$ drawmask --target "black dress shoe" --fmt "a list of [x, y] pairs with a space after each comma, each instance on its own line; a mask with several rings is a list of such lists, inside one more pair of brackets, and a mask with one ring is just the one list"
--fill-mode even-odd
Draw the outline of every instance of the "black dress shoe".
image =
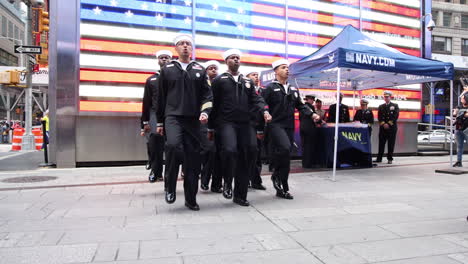
[[209, 188], [207, 184], [201, 184], [200, 187], [202, 190], [207, 191]]
[[282, 198], [292, 200], [293, 198], [293, 196], [288, 192], [281, 191], [277, 191], [276, 196]]
[[211, 192], [216, 193], [222, 193], [223, 191], [223, 189], [221, 188], [211, 188]]
[[156, 182], [157, 178], [153, 172], [154, 171], [151, 171], [148, 177], [149, 182], [152, 183]]
[[239, 198], [234, 198], [233, 201], [235, 203], [242, 206], [249, 206], [250, 204], [247, 200]]
[[169, 204], [171, 204], [175, 202], [176, 198], [176, 194], [174, 191], [173, 193], [169, 192], [166, 191], [165, 197], [165, 201]]
[[288, 192], [284, 192], [284, 198], [287, 199], [291, 200], [295, 198]]
[[252, 183], [251, 188], [259, 190], [266, 190], [266, 187], [261, 184], [253, 184]]
[[282, 188], [280, 183], [278, 179], [275, 179], [272, 175], [271, 179], [273, 184], [273, 187], [278, 191], [282, 191]]
[[223, 190], [223, 194], [224, 198], [228, 199], [232, 199], [232, 187], [227, 185], [228, 184], [225, 184]]
[[392, 164], [392, 160], [388, 160], [388, 164]]
[[378, 163], [381, 163], [383, 161], [381, 160], [377, 159], [372, 162]]
[[462, 162], [458, 161], [452, 166], [455, 167], [462, 167]]
[[199, 205], [197, 203], [193, 204], [191, 204], [186, 201], [185, 204], [185, 206], [191, 210], [195, 211], [199, 211], [200, 209]]

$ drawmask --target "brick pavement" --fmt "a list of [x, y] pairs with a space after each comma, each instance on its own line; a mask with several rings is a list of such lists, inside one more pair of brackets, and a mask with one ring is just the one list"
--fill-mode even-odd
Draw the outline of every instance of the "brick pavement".
[[[447, 157], [397, 157], [394, 165], [371, 169], [337, 171], [337, 182], [330, 181], [331, 171], [299, 173], [291, 176], [291, 190], [295, 197], [292, 201], [275, 198], [268, 176], [263, 178], [269, 190], [249, 192], [250, 208], [239, 207], [218, 194], [200, 191], [198, 196], [201, 212], [191, 212], [183, 206], [182, 182], [178, 183], [177, 201], [172, 205], [165, 204], [162, 183], [149, 184], [145, 182], [147, 173], [142, 166], [109, 168], [53, 169], [0, 172], [0, 180], [17, 176], [57, 176], [57, 180], [25, 184], [0, 182], [0, 263], [133, 263], [140, 264], [153, 263], [176, 264], [211, 263], [322, 263], [453, 264], [468, 263], [468, 175], [435, 174], [433, 170], [446, 167]], [[20, 190], [25, 187], [41, 187], [36, 189]], [[95, 183], [100, 185], [82, 185]]]

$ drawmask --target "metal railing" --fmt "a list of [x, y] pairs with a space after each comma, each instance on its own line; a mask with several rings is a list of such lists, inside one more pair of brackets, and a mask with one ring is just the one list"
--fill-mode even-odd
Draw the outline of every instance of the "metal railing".
[[430, 130], [418, 131], [418, 135], [417, 140], [418, 150], [442, 150], [446, 151], [449, 147], [450, 143], [450, 139], [455, 144], [455, 134], [453, 133], [453, 129], [450, 125], [450, 117], [446, 116], [444, 119], [444, 125], [427, 123], [418, 123], [418, 128], [422, 126], [426, 126], [428, 128], [433, 128]]

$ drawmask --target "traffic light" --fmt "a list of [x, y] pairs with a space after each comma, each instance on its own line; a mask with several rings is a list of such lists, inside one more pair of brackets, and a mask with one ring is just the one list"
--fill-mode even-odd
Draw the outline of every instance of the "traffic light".
[[39, 27], [38, 29], [39, 33], [48, 32], [49, 32], [49, 13], [45, 11], [43, 10], [45, 9], [40, 8], [39, 10], [38, 23]]
[[41, 65], [47, 65], [48, 63], [48, 43], [41, 42], [40, 45], [42, 48], [42, 53], [37, 55], [36, 56], [36, 61]]
[[21, 73], [20, 71], [12, 70], [13, 71], [0, 72], [0, 84], [6, 84], [15, 85], [20, 83], [20, 79]]

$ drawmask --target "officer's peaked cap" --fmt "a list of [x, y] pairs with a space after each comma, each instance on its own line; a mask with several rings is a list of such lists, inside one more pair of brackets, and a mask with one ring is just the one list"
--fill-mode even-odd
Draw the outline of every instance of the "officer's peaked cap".
[[384, 96], [392, 96], [392, 92], [390, 91], [384, 91]]

